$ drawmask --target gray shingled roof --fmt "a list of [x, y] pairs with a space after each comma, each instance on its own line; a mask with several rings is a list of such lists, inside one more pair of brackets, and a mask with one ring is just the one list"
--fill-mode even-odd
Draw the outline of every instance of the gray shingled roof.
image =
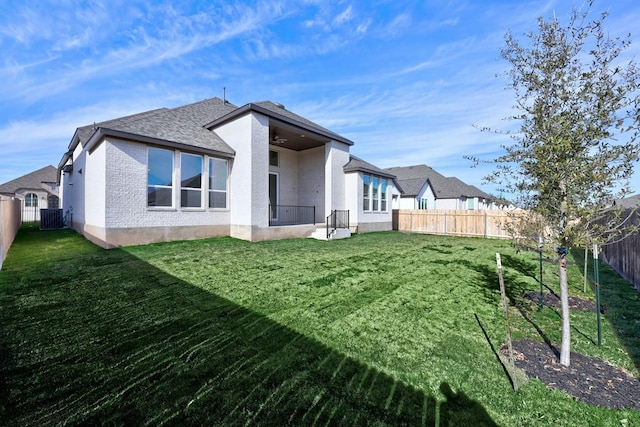
[[615, 205], [617, 206], [621, 206], [625, 208], [630, 209], [640, 207], [640, 194], [637, 194], [637, 195], [626, 197], [623, 199], [619, 199], [615, 201]]
[[[120, 125], [133, 121], [140, 120], [154, 115], [160, 112], [169, 110], [166, 107], [152, 110], [127, 116], [122, 117], [84, 126], [77, 128], [75, 136], [77, 136], [80, 143], [84, 146], [99, 127], [108, 128], [116, 128]], [[68, 148], [71, 150], [75, 149], [74, 143], [74, 139], [73, 139]]]
[[213, 117], [221, 116], [237, 108], [218, 98], [212, 98], [177, 108], [161, 110], [153, 114], [149, 114], [136, 120], [115, 121], [115, 123], [105, 124], [105, 128], [127, 133], [195, 147], [233, 155], [235, 151], [214, 132], [203, 128], [204, 124]]
[[404, 167], [394, 167], [384, 169], [390, 173], [395, 174], [400, 185], [403, 188], [405, 196], [417, 196], [427, 181], [435, 193], [435, 197], [440, 199], [466, 197], [474, 197], [491, 198], [488, 194], [473, 186], [467, 184], [455, 177], [446, 177], [436, 171], [432, 168], [424, 164]]
[[31, 189], [35, 190], [42, 189], [42, 183], [55, 183], [57, 178], [57, 169], [50, 165], [38, 170], [22, 176], [2, 184], [0, 184], [0, 193], [5, 194], [13, 194], [17, 191], [22, 189], [26, 190]]
[[372, 173], [380, 176], [390, 178], [392, 179], [396, 176], [388, 172], [369, 163], [353, 155], [351, 155], [348, 163], [344, 165], [343, 169], [345, 173], [361, 171], [366, 172]]

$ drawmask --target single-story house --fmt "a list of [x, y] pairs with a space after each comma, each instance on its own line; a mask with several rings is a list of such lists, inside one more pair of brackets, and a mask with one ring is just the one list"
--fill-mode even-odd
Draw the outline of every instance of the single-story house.
[[393, 175], [351, 155], [352, 141], [290, 111], [282, 105], [268, 101], [251, 103], [238, 107], [218, 97], [175, 108], [162, 108], [78, 128], [59, 164], [59, 171], [63, 208], [73, 228], [105, 248], [174, 240], [226, 236], [255, 241], [315, 235], [326, 238], [325, 224], [337, 224], [356, 232], [392, 229], [390, 194], [396, 190]]
[[40, 221], [40, 209], [56, 209], [60, 207], [59, 190], [57, 183], [57, 169], [50, 165], [17, 178], [0, 185], [0, 194], [10, 197], [14, 197], [22, 201], [22, 213], [23, 221]]
[[423, 164], [403, 167], [390, 167], [383, 170], [395, 176], [398, 184], [403, 192], [394, 202], [393, 209], [399, 209], [478, 210], [490, 210], [496, 208], [491, 196], [474, 186], [467, 184], [455, 177], [446, 177], [439, 173], [429, 166]]

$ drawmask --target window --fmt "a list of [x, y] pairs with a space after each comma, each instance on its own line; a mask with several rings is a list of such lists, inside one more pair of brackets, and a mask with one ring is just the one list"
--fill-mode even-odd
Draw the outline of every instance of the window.
[[363, 175], [363, 210], [365, 211], [386, 212], [388, 207], [388, 180], [379, 176], [371, 175]]
[[467, 209], [469, 210], [473, 210], [474, 208], [474, 198], [468, 198], [467, 201]]
[[370, 209], [370, 190], [371, 176], [369, 175], [363, 175], [363, 210], [365, 211], [369, 211]]
[[38, 197], [36, 194], [32, 193], [28, 193], [25, 197], [25, 207], [37, 207], [38, 205]]
[[202, 208], [202, 184], [203, 162], [203, 157], [197, 155], [181, 153], [181, 207], [192, 208]]
[[58, 209], [59, 207], [59, 199], [58, 197], [54, 195], [50, 195], [47, 200], [47, 204], [49, 209]]
[[421, 198], [417, 200], [418, 207], [416, 207], [420, 210], [427, 210], [428, 208], [428, 199]]
[[173, 206], [173, 161], [174, 153], [170, 150], [148, 147], [148, 194], [147, 205], [150, 207], [169, 207]]
[[269, 153], [269, 165], [272, 166], [278, 167], [279, 165], [279, 153], [276, 151], [270, 150]]
[[227, 208], [227, 193], [228, 171], [228, 161], [224, 159], [210, 158], [209, 161], [209, 208], [219, 208], [223, 209]]
[[379, 209], [379, 177], [375, 176], [373, 176], [372, 183], [372, 210], [374, 211], [378, 211]]
[[381, 181], [381, 190], [380, 195], [381, 203], [380, 201], [381, 206], [380, 207], [381, 211], [386, 212], [387, 210], [387, 179], [382, 178]]

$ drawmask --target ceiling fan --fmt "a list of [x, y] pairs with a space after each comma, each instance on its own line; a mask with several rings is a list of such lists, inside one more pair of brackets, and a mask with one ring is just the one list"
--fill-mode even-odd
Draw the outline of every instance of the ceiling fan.
[[276, 133], [273, 138], [272, 141], [273, 143], [278, 144], [283, 144], [287, 142], [289, 140], [286, 138], [279, 137]]

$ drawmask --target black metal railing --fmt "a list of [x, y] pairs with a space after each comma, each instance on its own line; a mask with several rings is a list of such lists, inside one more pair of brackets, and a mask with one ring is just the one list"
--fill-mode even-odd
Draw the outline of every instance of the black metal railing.
[[269, 205], [269, 226], [299, 225], [302, 224], [315, 224], [315, 206], [305, 206], [283, 205]]
[[331, 235], [336, 229], [343, 228], [349, 228], [349, 210], [333, 210], [330, 215], [326, 219], [326, 224], [327, 240]]

